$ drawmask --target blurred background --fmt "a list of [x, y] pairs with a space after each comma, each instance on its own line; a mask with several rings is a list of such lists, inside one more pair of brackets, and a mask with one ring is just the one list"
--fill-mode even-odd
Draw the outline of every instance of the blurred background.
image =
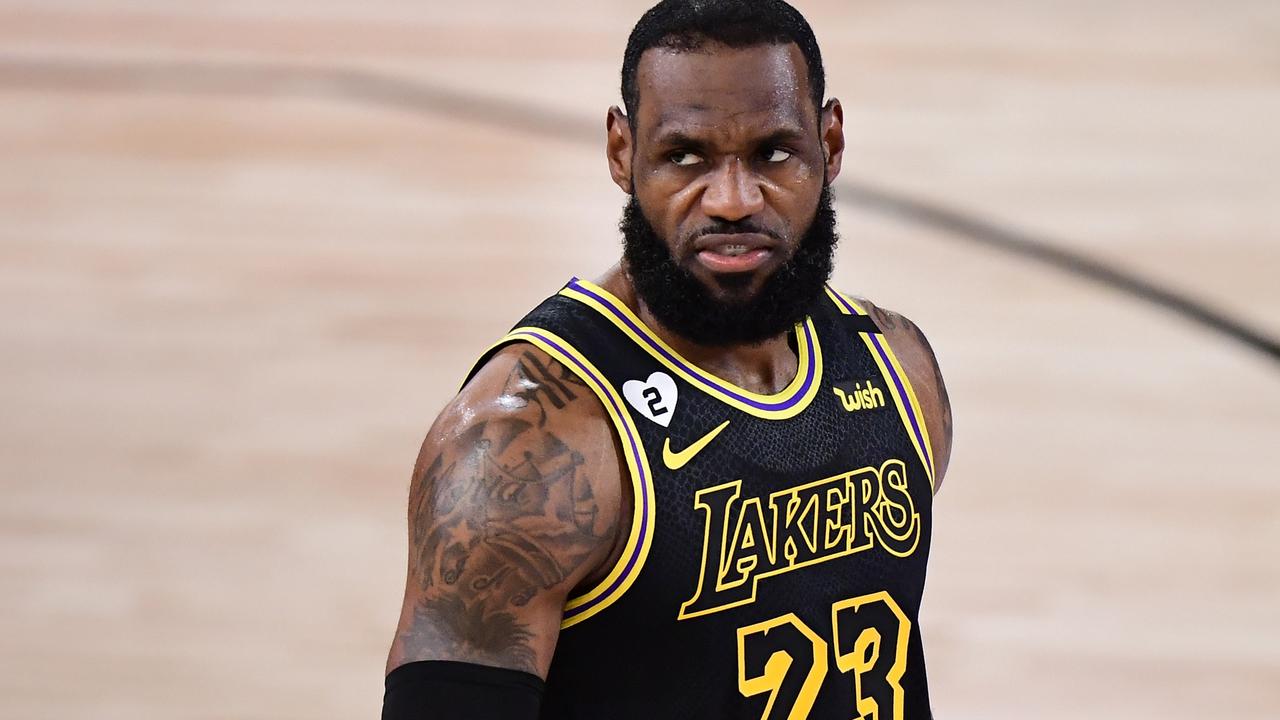
[[[402, 597], [408, 476], [421, 436], [478, 353], [572, 274], [593, 277], [616, 260], [622, 195], [607, 178], [602, 134], [629, 29], [650, 2], [433, 2], [394, 0], [233, 0], [201, 4], [135, 0], [0, 0], [0, 690], [0, 718], [376, 718], [384, 663]], [[823, 44], [831, 93], [844, 101], [850, 145], [837, 193], [843, 238], [834, 285], [908, 314], [929, 333], [949, 383], [957, 428], [952, 466], [939, 498], [930, 578], [922, 618], [938, 718], [1280, 718], [1280, 363], [1269, 340], [1280, 333], [1280, 3], [1268, 0], [799, 0]]]

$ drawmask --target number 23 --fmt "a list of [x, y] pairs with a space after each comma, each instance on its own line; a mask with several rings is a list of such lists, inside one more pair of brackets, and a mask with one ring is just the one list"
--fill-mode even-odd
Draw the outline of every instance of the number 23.
[[[857, 720], [903, 720], [903, 691], [900, 681], [905, 671], [911, 622], [888, 593], [883, 591], [838, 602], [831, 607], [836, 668], [842, 673], [854, 673]], [[802, 720], [808, 716], [828, 671], [828, 644], [793, 613], [737, 629], [739, 691], [745, 696], [769, 693], [762, 720]]]

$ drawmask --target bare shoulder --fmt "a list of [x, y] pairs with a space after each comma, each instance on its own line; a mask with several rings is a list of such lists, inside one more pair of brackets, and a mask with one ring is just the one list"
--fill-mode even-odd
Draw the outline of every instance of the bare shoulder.
[[883, 308], [864, 298], [858, 298], [859, 303], [871, 315], [889, 343], [908, 376], [921, 405], [929, 430], [931, 450], [936, 466], [935, 490], [940, 487], [948, 466], [953, 436], [951, 406], [938, 360], [925, 334], [917, 324], [899, 313]]
[[530, 344], [515, 344], [500, 350], [441, 413], [426, 436], [413, 473], [408, 507], [409, 559], [404, 605], [387, 669], [418, 660], [452, 660], [517, 669], [545, 676], [558, 634], [563, 605], [570, 592], [609, 557], [619, 533], [621, 484], [614, 436], [603, 408], [591, 389], [559, 362]]

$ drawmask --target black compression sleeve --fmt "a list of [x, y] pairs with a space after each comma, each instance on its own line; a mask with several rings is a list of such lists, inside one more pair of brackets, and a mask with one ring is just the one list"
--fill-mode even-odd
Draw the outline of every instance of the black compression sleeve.
[[386, 678], [382, 720], [537, 720], [544, 684], [537, 676], [522, 671], [449, 661], [420, 661], [406, 664], [395, 669]]

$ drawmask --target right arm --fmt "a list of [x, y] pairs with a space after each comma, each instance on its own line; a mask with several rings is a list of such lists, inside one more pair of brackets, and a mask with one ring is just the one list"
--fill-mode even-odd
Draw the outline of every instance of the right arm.
[[409, 560], [404, 602], [397, 632], [388, 658], [387, 671], [417, 660], [446, 660], [519, 670], [546, 678], [559, 631], [564, 603], [573, 590], [609, 561], [619, 537], [622, 500], [619, 455], [610, 422], [595, 394], [561, 364], [530, 344], [515, 344], [498, 352], [440, 415], [427, 435], [413, 473], [409, 502]]

